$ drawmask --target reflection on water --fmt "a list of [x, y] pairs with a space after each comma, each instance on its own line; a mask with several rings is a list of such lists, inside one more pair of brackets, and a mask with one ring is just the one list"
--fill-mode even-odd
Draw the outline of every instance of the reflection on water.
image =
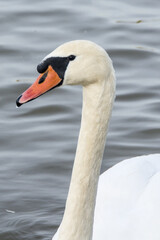
[[[76, 147], [81, 115], [81, 87], [62, 87], [43, 96], [39, 99], [26, 105], [19, 109], [15, 109], [15, 101], [18, 95], [26, 89], [29, 85], [28, 81], [36, 78], [36, 66], [46, 54], [62, 43], [74, 39], [87, 39], [97, 42], [107, 50], [113, 61], [117, 78], [117, 95], [105, 150], [102, 172], [116, 163], [128, 157], [150, 153], [159, 152], [160, 120], [160, 102], [159, 98], [160, 86], [159, 82], [160, 76], [159, 68], [160, 60], [160, 46], [159, 42], [160, 36], [159, 1], [144, 7], [143, 1], [135, 3], [109, 2], [103, 1], [88, 3], [69, 1], [63, 4], [55, 3], [49, 0], [41, 2], [35, 1], [30, 4], [25, 0], [18, 1], [14, 0], [11, 5], [8, 0], [0, 4], [0, 18], [1, 34], [0, 47], [1, 69], [0, 108], [1, 125], [0, 146], [0, 184], [0, 227], [0, 239], [9, 240], [41, 239], [46, 240], [50, 239], [60, 222], [63, 212]], [[23, 80], [17, 82], [18, 78]]]

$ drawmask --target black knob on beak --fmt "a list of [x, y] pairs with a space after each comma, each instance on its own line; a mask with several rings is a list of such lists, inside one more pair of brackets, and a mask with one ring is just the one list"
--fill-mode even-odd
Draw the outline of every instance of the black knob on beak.
[[37, 71], [41, 74], [45, 72], [48, 68], [48, 64], [49, 65], [47, 61], [44, 61], [40, 63], [37, 67]]

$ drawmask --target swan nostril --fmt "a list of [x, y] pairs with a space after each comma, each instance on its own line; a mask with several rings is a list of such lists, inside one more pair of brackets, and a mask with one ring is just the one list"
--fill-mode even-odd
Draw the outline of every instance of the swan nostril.
[[48, 72], [47, 70], [47, 72], [43, 74], [43, 75], [39, 80], [38, 84], [40, 84], [44, 82], [47, 76]]

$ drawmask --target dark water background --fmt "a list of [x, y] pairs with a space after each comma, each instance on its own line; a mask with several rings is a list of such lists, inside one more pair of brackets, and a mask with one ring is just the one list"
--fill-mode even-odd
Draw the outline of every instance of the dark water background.
[[[160, 0], [149, 1], [129, 0], [107, 1], [103, 0], [97, 1], [62, 1], [10, 0], [4, 1], [0, 0], [0, 7], [0, 146], [0, 240], [49, 240], [57, 228], [61, 220], [68, 188], [78, 135], [81, 115], [81, 87], [63, 87], [51, 92], [32, 102], [25, 105], [19, 109], [15, 109], [15, 100], [30, 84], [37, 76], [36, 67], [43, 57], [62, 43], [75, 39], [86, 39], [94, 41], [104, 47], [112, 58], [116, 70], [117, 82], [117, 95], [105, 150], [102, 172], [116, 163], [126, 158], [144, 154], [159, 152], [160, 140]], [[17, 82], [20, 78], [23, 81]]]

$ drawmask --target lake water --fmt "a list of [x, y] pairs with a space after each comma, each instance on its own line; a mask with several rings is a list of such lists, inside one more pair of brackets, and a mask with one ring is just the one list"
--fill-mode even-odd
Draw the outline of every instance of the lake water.
[[81, 112], [81, 87], [62, 87], [48, 93], [40, 98], [16, 110], [15, 105], [16, 98], [37, 78], [36, 66], [46, 55], [62, 43], [75, 39], [86, 39], [94, 41], [104, 47], [112, 58], [117, 78], [117, 96], [115, 102], [102, 165], [102, 172], [124, 159], [139, 155], [159, 152], [160, 140], [160, 1], [156, 0], [150, 1], [129, 0], [121, 1], [87, 1], [52, 1], [9, 0], [0, 2], [0, 28], [1, 32], [0, 43], [0, 69], [1, 73], [0, 104], [0, 240], [50, 240], [59, 225], [63, 214], [75, 152], [80, 124]]

